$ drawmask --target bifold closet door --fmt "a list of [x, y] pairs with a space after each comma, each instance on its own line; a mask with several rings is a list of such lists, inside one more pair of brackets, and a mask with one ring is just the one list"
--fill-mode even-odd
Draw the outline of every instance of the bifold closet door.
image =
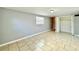
[[74, 33], [75, 35], [79, 35], [79, 16], [75, 16], [74, 19]]
[[71, 33], [71, 18], [67, 17], [62, 17], [60, 21], [61, 21], [61, 26], [60, 24], [61, 29], [60, 27], [61, 32], [66, 32]]

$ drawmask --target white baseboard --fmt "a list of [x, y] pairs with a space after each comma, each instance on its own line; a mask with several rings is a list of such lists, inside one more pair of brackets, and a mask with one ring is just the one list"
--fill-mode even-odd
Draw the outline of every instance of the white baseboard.
[[78, 36], [79, 38], [79, 35], [77, 35]]
[[32, 35], [26, 36], [22, 38], [11, 41], [0, 45], [0, 47], [10, 44], [20, 41], [24, 39], [25, 39], [38, 35], [42, 33], [50, 31], [51, 30], [45, 30], [47, 31], [40, 32]]
[[79, 37], [79, 35], [73, 35], [78, 37]]

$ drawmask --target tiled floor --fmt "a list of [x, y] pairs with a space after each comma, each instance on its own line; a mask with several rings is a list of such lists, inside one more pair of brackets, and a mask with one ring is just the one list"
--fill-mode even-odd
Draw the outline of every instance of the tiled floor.
[[79, 50], [79, 38], [71, 35], [72, 34], [66, 33], [56, 33], [51, 31], [49, 32], [43, 33], [39, 35], [26, 39], [20, 41], [12, 44], [7, 45], [3, 47], [0, 47], [0, 51], [75, 51]]

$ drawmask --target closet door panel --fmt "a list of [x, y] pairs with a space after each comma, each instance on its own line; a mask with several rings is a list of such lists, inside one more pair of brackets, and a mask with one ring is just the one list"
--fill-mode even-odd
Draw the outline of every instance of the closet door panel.
[[71, 19], [67, 17], [62, 17], [61, 20], [61, 32], [66, 32], [71, 33]]

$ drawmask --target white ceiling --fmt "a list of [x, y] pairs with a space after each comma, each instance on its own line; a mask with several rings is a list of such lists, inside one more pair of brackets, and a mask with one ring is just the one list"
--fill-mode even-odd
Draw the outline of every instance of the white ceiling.
[[[58, 16], [71, 15], [78, 13], [79, 13], [79, 8], [77, 7], [6, 7], [6, 8], [19, 11], [24, 12], [28, 12], [29, 13], [41, 15], [46, 16]], [[54, 12], [52, 13], [50, 13], [50, 10], [54, 10]]]

